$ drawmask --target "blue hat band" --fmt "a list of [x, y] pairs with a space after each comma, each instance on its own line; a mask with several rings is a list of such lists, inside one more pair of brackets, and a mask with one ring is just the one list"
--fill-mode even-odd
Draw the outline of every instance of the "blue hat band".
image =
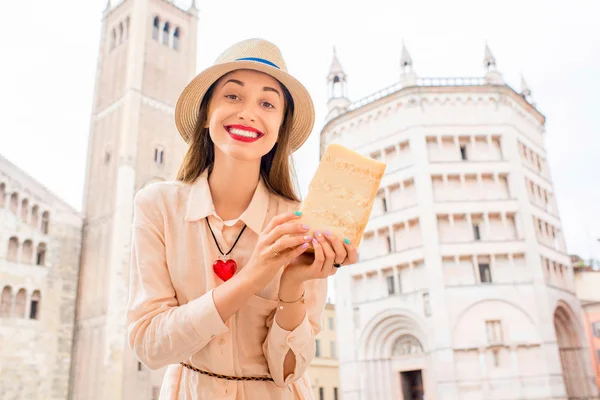
[[262, 58], [250, 57], [246, 57], [242, 58], [239, 58], [235, 60], [238, 61], [251, 61], [258, 62], [280, 69], [280, 67], [273, 63], [267, 60]]

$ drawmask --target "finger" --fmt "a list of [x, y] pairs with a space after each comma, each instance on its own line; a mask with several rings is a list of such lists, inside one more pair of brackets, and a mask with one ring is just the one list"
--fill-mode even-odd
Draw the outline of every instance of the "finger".
[[307, 250], [309, 246], [309, 245], [308, 241], [292, 249], [287, 251], [282, 257], [282, 263], [285, 265], [289, 264], [290, 262], [301, 255]]
[[358, 260], [358, 252], [357, 248], [349, 244], [344, 243], [347, 253], [347, 258], [343, 263], [343, 265], [350, 265], [355, 264]]
[[311, 265], [311, 269], [313, 269], [316, 271], [320, 271], [322, 268], [323, 264], [325, 260], [325, 257], [322, 246], [317, 239], [313, 238], [312, 241], [314, 257], [314, 261]]
[[264, 238], [264, 243], [269, 244], [275, 243], [278, 240], [285, 235], [298, 235], [305, 234], [309, 229], [309, 227], [303, 224], [295, 222], [288, 222], [277, 226], [268, 233]]
[[303, 235], [299, 235], [297, 236], [284, 236], [278, 239], [273, 243], [273, 247], [274, 247], [276, 251], [282, 253], [288, 250], [309, 242], [313, 238], [308, 235], [301, 236]]
[[344, 244], [340, 239], [340, 238], [330, 232], [326, 231], [325, 230], [324, 235], [326, 239], [329, 243], [335, 252], [334, 263], [340, 264], [346, 260], [347, 256], [347, 250]]
[[335, 253], [333, 249], [327, 240], [323, 236], [319, 231], [318, 235], [315, 231], [318, 243], [322, 246], [322, 250], [324, 255], [324, 261], [321, 270], [321, 276], [328, 276], [328, 272], [333, 266], [335, 257]]
[[272, 218], [263, 231], [262, 234], [267, 234], [271, 232], [275, 227], [290, 221], [300, 218], [301, 214], [300, 212], [286, 212], [288, 213], [283, 213], [276, 216]]

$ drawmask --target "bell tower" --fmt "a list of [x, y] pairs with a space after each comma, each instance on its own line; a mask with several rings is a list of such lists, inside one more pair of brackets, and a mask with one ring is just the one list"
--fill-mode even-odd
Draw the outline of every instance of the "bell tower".
[[343, 113], [350, 104], [347, 91], [347, 77], [338, 59], [335, 47], [333, 48], [333, 57], [329, 73], [327, 77], [328, 87], [328, 97], [329, 99], [327, 105], [328, 111], [327, 120], [331, 119], [340, 114]]
[[126, 342], [126, 306], [128, 298], [131, 229], [134, 195], [140, 189], [152, 182], [173, 179], [186, 150], [186, 145], [177, 133], [173, 119], [174, 109], [178, 95], [196, 72], [197, 23], [198, 13], [195, 2], [190, 0], [185, 7], [181, 1], [153, 0], [114, 0], [108, 3], [102, 17], [101, 34], [93, 106], [91, 117], [83, 207], [85, 216], [75, 329], [74, 352], [71, 370], [70, 398], [74, 400], [147, 400], [155, 397], [162, 373], [149, 371], [135, 359]]

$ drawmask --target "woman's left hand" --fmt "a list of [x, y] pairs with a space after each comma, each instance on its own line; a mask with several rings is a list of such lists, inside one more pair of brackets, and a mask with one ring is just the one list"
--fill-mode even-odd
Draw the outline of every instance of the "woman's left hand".
[[313, 279], [323, 279], [335, 274], [341, 265], [350, 265], [356, 263], [358, 258], [357, 251], [355, 247], [342, 241], [340, 238], [328, 232], [323, 233], [316, 231], [313, 239], [314, 257], [306, 253], [302, 254], [285, 267], [281, 280], [291, 281], [298, 284]]

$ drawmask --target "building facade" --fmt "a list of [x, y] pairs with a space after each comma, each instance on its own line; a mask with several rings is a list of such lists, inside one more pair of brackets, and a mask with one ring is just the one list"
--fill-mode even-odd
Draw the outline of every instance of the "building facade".
[[316, 338], [316, 344], [315, 357], [312, 363], [309, 367], [308, 372], [315, 400], [341, 400], [339, 381], [339, 368], [336, 331], [337, 325], [335, 308], [334, 304], [328, 302], [325, 307], [322, 323], [323, 328]]
[[581, 301], [583, 309], [583, 322], [588, 340], [589, 344], [590, 355], [597, 385], [600, 391], [600, 274], [599, 261], [593, 259], [586, 262], [577, 257], [574, 260], [572, 255], [573, 266], [575, 277], [575, 288], [577, 295]]
[[0, 399], [37, 399], [58, 400], [67, 399], [73, 339], [73, 333], [83, 218], [78, 212], [0, 155]]
[[187, 7], [166, 0], [124, 0], [115, 5], [108, 3], [103, 16], [89, 144], [83, 207], [85, 217], [76, 319], [75, 341], [70, 398], [74, 400], [157, 399], [164, 371], [150, 371], [137, 360], [126, 344], [125, 324], [130, 258], [130, 242], [134, 195], [138, 190], [153, 182], [173, 179], [187, 148], [177, 132], [173, 122], [174, 107], [179, 94], [196, 73], [197, 9], [194, 1]]
[[582, 307], [575, 293], [573, 272], [565, 246], [544, 144], [545, 118], [536, 108], [524, 80], [519, 93], [506, 84], [497, 68], [495, 59], [487, 46], [484, 59], [485, 75], [479, 78], [418, 78], [408, 51], [402, 47], [400, 82], [358, 101], [350, 102], [345, 94], [346, 76], [335, 54], [328, 80], [330, 88], [329, 113], [321, 135], [321, 155], [328, 143], [335, 142], [387, 163], [387, 170], [360, 247], [360, 263], [336, 273], [337, 336], [340, 361], [340, 384], [343, 400], [390, 399], [464, 400], [487, 399], [592, 399], [597, 395], [582, 319]]

